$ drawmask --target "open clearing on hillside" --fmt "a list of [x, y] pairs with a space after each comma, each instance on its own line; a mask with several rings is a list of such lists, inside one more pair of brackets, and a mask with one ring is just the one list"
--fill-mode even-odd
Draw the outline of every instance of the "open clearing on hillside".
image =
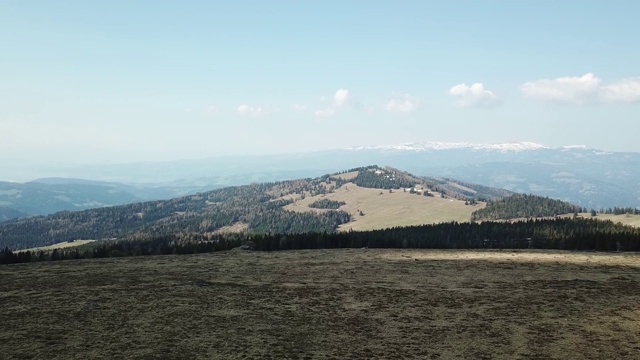
[[358, 176], [359, 172], [360, 171], [353, 171], [347, 173], [332, 175], [336, 178], [339, 178], [347, 181], [355, 179]]
[[120, 358], [153, 359], [368, 359], [373, 358], [468, 359], [633, 359], [640, 353], [640, 254], [621, 254], [550, 252], [401, 250], [354, 249], [274, 252], [270, 253], [234, 251], [210, 254], [50, 262], [0, 266], [0, 341], [3, 358], [115, 359]]
[[245, 223], [239, 222], [237, 222], [231, 225], [221, 227], [213, 232], [215, 234], [242, 233], [247, 232], [249, 228], [249, 225]]
[[[603, 220], [610, 220], [614, 222], [619, 222], [625, 225], [628, 225], [636, 227], [640, 227], [640, 215], [624, 214], [619, 215], [607, 214], [597, 214], [596, 219]], [[591, 215], [588, 213], [581, 213], [580, 215], [585, 218], [591, 218]]]
[[41, 251], [47, 251], [55, 249], [61, 249], [80, 246], [83, 245], [96, 241], [97, 240], [75, 240], [71, 242], [62, 242], [47, 246], [20, 250], [18, 251], [24, 252], [29, 251], [34, 252]]
[[[402, 189], [393, 191], [359, 187], [352, 183], [347, 183], [329, 194], [306, 197], [286, 206], [285, 209], [296, 211], [324, 211], [310, 208], [308, 205], [319, 199], [326, 199], [338, 201], [343, 201], [347, 204], [342, 206], [339, 209], [348, 212], [352, 215], [353, 220], [339, 227], [340, 231], [356, 230], [360, 231], [365, 230], [382, 229], [391, 227], [429, 224], [454, 221], [463, 222], [470, 220], [472, 212], [484, 207], [485, 203], [479, 203], [475, 206], [465, 205], [464, 201], [440, 197], [439, 195], [431, 197], [404, 192]], [[364, 216], [358, 214], [362, 211]]]
[[[590, 213], [579, 213], [577, 216], [586, 219], [593, 219], [600, 220], [604, 221], [609, 220], [615, 223], [622, 223], [620, 224], [636, 227], [640, 227], [640, 215], [626, 214], [615, 215], [611, 214], [599, 214], [598, 213], [596, 217], [592, 217]], [[568, 214], [559, 215], [562, 217], [570, 218], [575, 215], [570, 213]], [[527, 220], [525, 219], [512, 219], [516, 221], [519, 220]]]

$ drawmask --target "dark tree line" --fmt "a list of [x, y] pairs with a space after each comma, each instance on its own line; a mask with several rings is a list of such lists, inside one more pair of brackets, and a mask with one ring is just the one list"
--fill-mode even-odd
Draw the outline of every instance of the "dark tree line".
[[200, 233], [178, 233], [161, 236], [140, 235], [124, 240], [98, 242], [71, 249], [62, 249], [36, 253], [25, 252], [13, 253], [7, 247], [0, 252], [0, 264], [37, 261], [114, 257], [204, 253], [227, 250], [243, 245], [259, 251], [344, 248], [409, 248], [432, 249], [525, 249], [529, 248], [542, 249], [614, 251], [640, 251], [640, 229], [611, 222], [589, 219], [559, 218], [555, 219], [522, 221], [516, 222], [448, 223], [358, 232], [316, 232], [281, 234], [270, 233], [254, 234], [218, 234], [214, 236]]
[[327, 199], [322, 199], [312, 202], [314, 203], [309, 204], [309, 207], [313, 208], [324, 209], [332, 209], [336, 210], [341, 206], [346, 205], [346, 202], [342, 201], [338, 201]]
[[614, 207], [612, 208], [602, 209], [598, 212], [604, 214], [622, 215], [627, 214], [636, 215], [640, 215], [640, 209], [636, 208], [628, 207]]
[[351, 215], [343, 211], [330, 211], [319, 214], [311, 212], [276, 211], [264, 216], [253, 216], [248, 224], [253, 233], [291, 233], [314, 232], [332, 232], [336, 230], [338, 226], [351, 220]]
[[581, 212], [582, 208], [563, 201], [534, 195], [516, 194], [500, 200], [488, 202], [485, 208], [472, 212], [472, 221], [483, 220], [491, 220], [539, 217], [551, 217], [563, 214]]

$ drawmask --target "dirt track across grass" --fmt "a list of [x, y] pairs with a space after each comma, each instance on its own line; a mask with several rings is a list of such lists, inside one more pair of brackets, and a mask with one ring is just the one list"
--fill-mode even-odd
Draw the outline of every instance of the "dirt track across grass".
[[273, 252], [232, 252], [200, 255], [69, 261], [0, 266], [0, 356], [4, 359], [254, 359], [368, 359], [373, 358], [464, 359], [640, 359], [640, 255], [555, 252], [383, 250], [356, 249]]

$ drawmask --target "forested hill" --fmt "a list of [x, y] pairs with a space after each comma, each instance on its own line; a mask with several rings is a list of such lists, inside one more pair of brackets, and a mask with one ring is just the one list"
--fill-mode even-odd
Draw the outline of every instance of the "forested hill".
[[[346, 201], [339, 198], [329, 201], [323, 197], [335, 196], [338, 189], [351, 183], [360, 187], [380, 189], [372, 192], [376, 198], [386, 193], [389, 198], [399, 198], [401, 206], [404, 201], [416, 203], [418, 199], [428, 207], [432, 202], [425, 200], [434, 196], [452, 198], [460, 201], [442, 201], [440, 211], [456, 204], [464, 209], [464, 200], [482, 196], [488, 191], [477, 191], [451, 181], [431, 182], [396, 169], [369, 166], [353, 169], [339, 174], [327, 175], [313, 179], [303, 179], [224, 188], [178, 198], [72, 212], [61, 212], [51, 215], [13, 220], [0, 224], [0, 247], [9, 246], [12, 250], [43, 246], [79, 239], [121, 239], [136, 236], [154, 236], [190, 232], [212, 236], [221, 231], [244, 231], [257, 234], [274, 233], [285, 234], [315, 232], [334, 232], [340, 225], [350, 222], [355, 213], [358, 217], [372, 215], [353, 210], [349, 213], [341, 210]], [[286, 206], [303, 201], [305, 197], [319, 201], [307, 207], [310, 211], [294, 211]], [[352, 206], [363, 199], [348, 199]], [[415, 224], [425, 223], [428, 219], [420, 218]], [[406, 198], [395, 196], [407, 192]], [[425, 195], [419, 198], [409, 194]], [[452, 219], [443, 219], [439, 221], [452, 221]], [[473, 208], [468, 207], [469, 215]], [[393, 190], [402, 188], [400, 192]], [[438, 191], [435, 195], [430, 191]]]
[[526, 218], [534, 218], [551, 217], [564, 214], [580, 212], [584, 209], [569, 203], [562, 201], [539, 196], [522, 194], [517, 194], [498, 200], [488, 202], [485, 208], [475, 211], [472, 215], [472, 221]]
[[62, 212], [43, 217], [34, 217], [9, 221], [0, 224], [0, 247], [8, 246], [13, 249], [36, 247], [77, 239], [99, 239], [121, 238], [134, 235], [157, 235], [187, 232], [212, 233], [222, 228], [238, 224], [252, 232], [259, 233], [294, 233], [311, 231], [332, 232], [341, 224], [349, 221], [350, 214], [339, 211], [327, 211], [320, 214], [285, 211], [283, 207], [293, 200], [279, 199], [282, 195], [310, 193], [317, 191], [329, 191], [320, 184], [321, 180], [302, 180], [224, 188], [186, 197], [103, 208], [99, 208], [75, 212]]

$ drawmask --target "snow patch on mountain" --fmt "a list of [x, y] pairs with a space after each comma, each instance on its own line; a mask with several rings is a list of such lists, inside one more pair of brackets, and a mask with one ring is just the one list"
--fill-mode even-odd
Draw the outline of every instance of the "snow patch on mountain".
[[584, 150], [589, 149], [589, 147], [585, 145], [565, 145], [567, 146], [563, 146], [562, 149], [569, 150], [575, 149], [579, 149]]

